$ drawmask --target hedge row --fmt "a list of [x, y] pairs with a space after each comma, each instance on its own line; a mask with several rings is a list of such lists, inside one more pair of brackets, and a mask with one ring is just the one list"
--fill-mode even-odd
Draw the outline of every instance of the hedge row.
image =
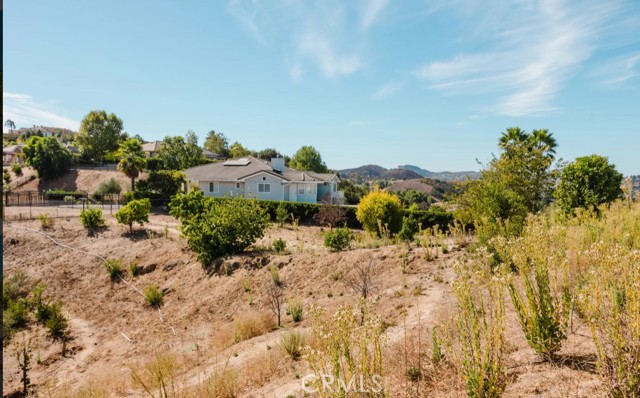
[[87, 198], [87, 192], [73, 191], [68, 191], [61, 189], [51, 189], [53, 190], [45, 191], [44, 194], [45, 198], [49, 200], [64, 200], [68, 196], [72, 196], [76, 200], [80, 198]]

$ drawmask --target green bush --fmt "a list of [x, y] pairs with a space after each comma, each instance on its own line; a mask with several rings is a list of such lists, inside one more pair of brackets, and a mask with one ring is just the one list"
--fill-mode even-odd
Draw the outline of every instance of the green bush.
[[50, 200], [65, 200], [65, 196], [72, 196], [76, 200], [81, 198], [85, 198], [87, 197], [86, 193], [77, 191], [67, 191], [63, 189], [52, 189], [44, 192], [45, 199]]
[[53, 226], [53, 220], [48, 213], [42, 213], [37, 217], [41, 224], [41, 228], [43, 229], [47, 229]]
[[113, 281], [117, 280], [119, 276], [121, 276], [122, 272], [123, 272], [122, 268], [121, 263], [119, 260], [115, 259], [107, 259], [105, 265], [106, 270], [109, 275], [111, 280]]
[[29, 308], [26, 299], [19, 299], [15, 301], [9, 301], [8, 304], [7, 309], [3, 311], [3, 323], [10, 329], [18, 329], [23, 327], [27, 324]]
[[153, 307], [157, 307], [162, 304], [164, 295], [162, 291], [158, 287], [157, 285], [151, 285], [144, 289], [144, 293], [145, 299], [148, 304]]
[[291, 301], [290, 301], [287, 308], [287, 312], [291, 315], [293, 322], [297, 322], [296, 323], [301, 321], [303, 316], [303, 305], [301, 301], [299, 300], [293, 300]]
[[294, 330], [289, 332], [282, 336], [280, 345], [285, 352], [290, 355], [292, 359], [296, 360], [300, 358], [304, 344], [304, 336], [299, 332]]
[[401, 240], [411, 242], [409, 241], [413, 241], [415, 235], [419, 230], [419, 225], [417, 221], [414, 217], [410, 216], [409, 217], [405, 216], [403, 219], [402, 227], [397, 237]]
[[383, 232], [382, 228], [388, 229], [389, 232], [396, 233], [400, 230], [402, 223], [402, 208], [400, 200], [397, 196], [392, 193], [378, 190], [374, 190], [361, 199], [360, 203], [357, 208], [356, 217], [360, 221], [367, 232], [381, 236]]
[[137, 222], [142, 226], [145, 222], [149, 222], [148, 218], [151, 207], [150, 199], [141, 199], [139, 200], [135, 200], [128, 202], [125, 206], [121, 207], [115, 215], [119, 223], [129, 226], [130, 232], [131, 234], [133, 231], [133, 224]]
[[149, 172], [148, 178], [137, 181], [135, 186], [135, 190], [132, 194], [132, 199], [142, 199], [146, 198], [154, 200], [154, 203], [165, 200], [168, 202], [170, 198], [178, 193], [185, 182], [185, 176], [181, 171], [163, 170]]
[[109, 180], [101, 183], [95, 192], [95, 195], [103, 196], [108, 195], [119, 195], [122, 190], [120, 183], [113, 177]]
[[202, 191], [194, 190], [187, 194], [179, 194], [175, 196], [170, 205], [170, 213], [181, 220], [181, 231], [186, 237], [190, 248], [196, 252], [201, 263], [208, 268], [214, 259], [221, 256], [242, 252], [262, 236], [269, 225], [269, 218], [257, 200], [240, 198], [229, 198], [222, 200], [215, 200], [211, 198], [204, 198]]
[[351, 243], [354, 239], [353, 233], [347, 227], [343, 227], [330, 231], [326, 232], [324, 236], [324, 245], [329, 248], [336, 251], [340, 251], [345, 249], [349, 247]]
[[93, 230], [105, 227], [105, 222], [102, 213], [102, 209], [92, 208], [88, 208], [83, 210], [82, 210], [80, 215], [82, 226], [89, 230]]
[[136, 262], [132, 262], [129, 266], [129, 274], [132, 279], [136, 277], [139, 274], [140, 270], [140, 269], [137, 263]]
[[45, 320], [45, 325], [49, 331], [52, 337], [57, 338], [63, 338], [67, 332], [68, 326], [68, 322], [66, 318], [62, 313], [62, 303], [58, 302], [53, 304], [49, 304], [48, 317], [46, 321]]
[[13, 273], [3, 280], [2, 301], [2, 306], [3, 310], [6, 310], [9, 302], [26, 298], [28, 295], [33, 283], [29, 277], [25, 273], [18, 271]]
[[12, 170], [17, 176], [21, 176], [22, 174], [22, 166], [18, 163], [13, 163], [12, 166]]
[[282, 227], [286, 221], [289, 216], [289, 212], [288, 212], [286, 207], [283, 202], [281, 202], [276, 209], [275, 216], [275, 218], [279, 226]]
[[286, 243], [283, 239], [279, 238], [275, 240], [274, 239], [273, 245], [272, 245], [275, 252], [280, 253], [284, 251], [286, 247]]

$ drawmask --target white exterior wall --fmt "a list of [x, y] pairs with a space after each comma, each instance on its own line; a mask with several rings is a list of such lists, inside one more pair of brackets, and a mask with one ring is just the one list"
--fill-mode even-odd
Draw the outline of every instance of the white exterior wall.
[[210, 181], [199, 181], [198, 186], [203, 192], [205, 197], [214, 197], [237, 196], [242, 196], [244, 193], [244, 183], [240, 182], [240, 188], [236, 188], [236, 182], [218, 182], [218, 192], [209, 192], [209, 185]]
[[298, 191], [299, 186], [305, 185], [307, 184], [301, 183], [299, 184], [297, 183], [291, 185], [296, 188], [295, 189], [296, 199], [295, 201], [299, 202], [310, 203], [318, 203], [317, 196], [317, 186], [315, 183], [311, 185], [313, 186], [311, 194], [300, 194]]
[[[281, 201], [285, 199], [284, 190], [287, 185], [283, 185], [283, 180], [268, 174], [265, 173], [259, 174], [250, 178], [245, 181], [245, 197], [253, 197], [264, 200], [270, 200]], [[267, 183], [271, 184], [271, 192], [269, 193], [258, 192], [258, 183]]]

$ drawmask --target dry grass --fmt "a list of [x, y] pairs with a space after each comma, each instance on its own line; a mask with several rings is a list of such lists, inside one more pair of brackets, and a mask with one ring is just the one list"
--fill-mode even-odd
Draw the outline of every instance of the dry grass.
[[260, 336], [273, 330], [275, 326], [275, 322], [272, 316], [265, 312], [250, 311], [239, 316], [233, 323], [233, 331], [234, 341], [237, 342], [248, 340], [254, 337]]

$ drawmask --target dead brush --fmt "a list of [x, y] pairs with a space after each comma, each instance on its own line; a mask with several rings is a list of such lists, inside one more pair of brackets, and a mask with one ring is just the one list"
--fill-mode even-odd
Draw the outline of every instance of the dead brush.
[[251, 311], [243, 314], [234, 321], [232, 326], [233, 334], [233, 339], [235, 343], [250, 339], [264, 334], [272, 330], [275, 326], [273, 319], [268, 313], [255, 312]]

